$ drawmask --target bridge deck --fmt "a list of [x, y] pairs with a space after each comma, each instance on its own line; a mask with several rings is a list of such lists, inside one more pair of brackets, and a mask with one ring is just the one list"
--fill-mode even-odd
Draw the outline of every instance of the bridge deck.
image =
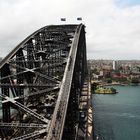
[[92, 97], [90, 83], [89, 79], [86, 79], [86, 80], [83, 85], [83, 87], [81, 92], [80, 105], [79, 103], [80, 115], [81, 113], [80, 118], [80, 122], [78, 132], [77, 140], [93, 140], [93, 125], [92, 110], [92, 106], [91, 101]]
[[91, 85], [91, 84], [90, 80], [89, 82], [88, 85], [89, 83], [88, 92], [88, 114], [87, 127], [87, 140], [93, 140], [93, 130], [94, 132], [93, 127], [93, 114], [92, 101]]

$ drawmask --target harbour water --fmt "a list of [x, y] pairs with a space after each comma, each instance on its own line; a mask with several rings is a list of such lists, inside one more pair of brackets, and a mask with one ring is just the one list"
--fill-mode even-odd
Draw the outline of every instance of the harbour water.
[[140, 140], [140, 86], [113, 86], [118, 92], [117, 94], [109, 95], [93, 94], [92, 99], [93, 103], [94, 115], [93, 113], [94, 119], [94, 129], [96, 140]]

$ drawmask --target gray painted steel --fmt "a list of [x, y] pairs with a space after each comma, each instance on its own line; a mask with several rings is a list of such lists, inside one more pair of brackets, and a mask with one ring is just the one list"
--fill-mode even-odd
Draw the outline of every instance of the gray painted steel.
[[[57, 25], [47, 26], [40, 29], [32, 34], [23, 41], [2, 60], [0, 64], [0, 86], [1, 92], [0, 96], [2, 99], [2, 116], [0, 124], [0, 137], [10, 139], [16, 140], [25, 139], [43, 139], [52, 140], [69, 139], [67, 134], [70, 134], [72, 140], [76, 136], [75, 131], [77, 129], [79, 117], [78, 107], [80, 96], [81, 90], [87, 70], [86, 47], [84, 25], [80, 24], [81, 25]], [[71, 121], [71, 127], [69, 124]]]

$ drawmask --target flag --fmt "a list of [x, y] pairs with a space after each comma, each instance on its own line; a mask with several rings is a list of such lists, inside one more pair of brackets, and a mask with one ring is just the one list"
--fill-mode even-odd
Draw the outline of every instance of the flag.
[[61, 21], [66, 21], [66, 18], [61, 18]]
[[77, 20], [81, 21], [82, 19], [82, 17], [78, 17]]

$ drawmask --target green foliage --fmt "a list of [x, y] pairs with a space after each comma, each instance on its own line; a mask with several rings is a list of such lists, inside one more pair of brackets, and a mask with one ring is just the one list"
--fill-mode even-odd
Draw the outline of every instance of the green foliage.
[[111, 80], [118, 82], [127, 82], [128, 81], [126, 77], [121, 77], [123, 78], [114, 78]]
[[99, 75], [99, 70], [98, 72], [97, 68], [95, 68], [91, 70], [91, 73], [95, 73], [95, 74]]
[[139, 78], [135, 77], [133, 79], [132, 77], [131, 83], [136, 83], [136, 84], [140, 82]]
[[97, 86], [100, 84], [96, 83], [92, 83], [91, 85], [91, 89], [93, 93], [94, 93], [97, 88]]
[[108, 83], [112, 83], [112, 78], [107, 78], [106, 81]]

